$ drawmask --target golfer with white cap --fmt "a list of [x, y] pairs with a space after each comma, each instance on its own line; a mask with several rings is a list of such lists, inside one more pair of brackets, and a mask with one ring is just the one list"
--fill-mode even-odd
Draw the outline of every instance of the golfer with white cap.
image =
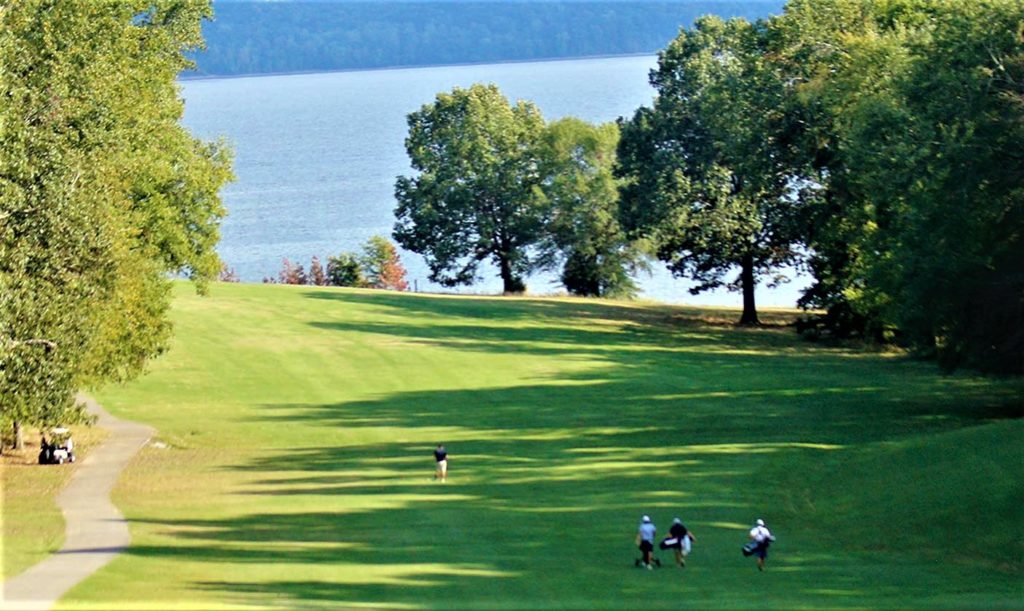
[[643, 555], [643, 562], [648, 570], [653, 570], [652, 557], [656, 532], [656, 528], [648, 515], [643, 515], [638, 530], [636, 537], [636, 542]]
[[750, 539], [756, 544], [753, 554], [757, 557], [757, 563], [759, 571], [765, 571], [765, 562], [768, 548], [775, 538], [765, 526], [765, 522], [761, 519], [757, 519], [754, 527], [750, 530], [749, 535]]

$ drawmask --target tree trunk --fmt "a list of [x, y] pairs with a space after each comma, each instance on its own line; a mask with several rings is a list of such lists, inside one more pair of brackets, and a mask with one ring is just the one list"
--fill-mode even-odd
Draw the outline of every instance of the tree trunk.
[[755, 299], [755, 290], [754, 263], [752, 255], [748, 254], [743, 257], [741, 264], [741, 284], [743, 296], [743, 310], [739, 324], [744, 325], [755, 326], [760, 324], [756, 310]]
[[14, 450], [20, 450], [24, 449], [24, 443], [23, 428], [20, 422], [14, 422]]
[[507, 294], [522, 293], [525, 289], [523, 282], [513, 274], [510, 261], [507, 257], [500, 257], [500, 273], [503, 283], [503, 292]]
[[511, 271], [511, 267], [506, 257], [500, 257], [499, 265], [500, 269], [500, 273], [503, 283], [503, 292], [507, 293], [511, 292], [510, 287], [512, 282]]

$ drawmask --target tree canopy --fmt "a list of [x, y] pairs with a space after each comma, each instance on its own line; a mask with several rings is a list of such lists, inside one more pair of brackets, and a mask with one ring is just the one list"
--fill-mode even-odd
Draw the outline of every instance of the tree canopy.
[[534, 105], [523, 100], [511, 105], [495, 86], [477, 84], [467, 89], [456, 88], [408, 116], [409, 132], [405, 145], [417, 176], [398, 177], [395, 190], [397, 203], [394, 239], [406, 249], [424, 255], [431, 271], [430, 280], [449, 286], [473, 283], [480, 263], [488, 259], [497, 266], [505, 292], [522, 292], [525, 288], [524, 277], [537, 265], [531, 249], [539, 240], [544, 218], [534, 188], [541, 182], [534, 152], [545, 122]]
[[[623, 179], [619, 216], [631, 237], [646, 236], [675, 273], [699, 281], [695, 292], [728, 283], [744, 289], [743, 322], [754, 322], [753, 286], [760, 277], [772, 277], [780, 265], [803, 265], [815, 280], [800, 300], [801, 306], [827, 310], [816, 327], [836, 336], [862, 335], [899, 343], [939, 359], [946, 368], [968, 365], [990, 371], [1024, 373], [1024, 173], [1021, 169], [1024, 116], [1024, 0], [790, 0], [782, 15], [753, 23], [706, 16], [684, 31], [662, 52], [650, 80], [658, 93], [653, 106], [622, 122], [618, 170]], [[741, 273], [731, 284], [724, 276], [736, 269]]]
[[613, 173], [619, 136], [618, 126], [614, 123], [595, 126], [574, 117], [568, 117], [554, 122], [547, 126], [541, 139], [537, 155], [542, 181], [538, 189], [545, 208], [547, 250], [551, 257], [562, 266], [561, 279], [563, 286], [573, 295], [604, 297], [633, 297], [637, 288], [630, 274], [644, 262], [640, 250], [628, 241], [618, 219], [619, 185]]
[[808, 295], [809, 304], [844, 312], [922, 352], [937, 355], [946, 368], [967, 364], [992, 371], [1024, 372], [1024, 196], [1022, 77], [1024, 3], [1019, 0], [910, 0], [821, 2], [793, 0], [777, 23], [780, 57], [785, 58], [805, 127], [806, 158], [813, 161], [825, 193], [806, 234], [817, 282]]
[[[755, 288], [759, 280], [795, 260], [799, 236], [790, 222], [791, 209], [799, 203], [799, 185], [788, 162], [781, 109], [783, 83], [767, 63], [765, 51], [770, 39], [765, 23], [704, 17], [680, 33], [659, 56], [658, 67], [650, 76], [657, 94], [652, 108], [641, 107], [629, 121], [622, 121], [622, 138], [619, 148], [619, 173], [624, 179], [620, 219], [632, 236], [649, 238], [660, 257], [675, 274], [696, 280], [695, 293], [723, 286], [742, 290], [744, 307], [740, 323], [757, 324]], [[740, 271], [732, 281], [726, 277], [736, 269]]]
[[84, 386], [138, 375], [147, 359], [162, 351], [168, 338], [169, 273], [187, 273], [201, 284], [218, 273], [220, 264], [214, 250], [223, 209], [217, 192], [231, 176], [229, 151], [221, 144], [198, 142], [179, 123], [183, 108], [174, 79], [189, 64], [183, 53], [201, 45], [200, 21], [211, 14], [208, 4], [193, 1], [65, 2], [58, 0], [29, 0], [6, 4], [0, 12], [0, 390], [3, 423], [56, 424], [80, 417], [73, 403], [74, 391]]

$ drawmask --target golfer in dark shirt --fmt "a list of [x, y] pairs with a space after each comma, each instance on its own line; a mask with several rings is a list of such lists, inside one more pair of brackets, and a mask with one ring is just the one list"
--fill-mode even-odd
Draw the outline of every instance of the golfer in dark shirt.
[[443, 483], [447, 478], [447, 451], [443, 445], [439, 444], [434, 451], [434, 455], [436, 463], [436, 470], [434, 478], [436, 480], [440, 479]]
[[670, 536], [676, 539], [677, 543], [673, 548], [677, 565], [681, 567], [685, 567], [685, 557], [690, 553], [690, 542], [695, 539], [690, 531], [682, 524], [681, 520], [677, 516], [674, 520], [669, 532]]

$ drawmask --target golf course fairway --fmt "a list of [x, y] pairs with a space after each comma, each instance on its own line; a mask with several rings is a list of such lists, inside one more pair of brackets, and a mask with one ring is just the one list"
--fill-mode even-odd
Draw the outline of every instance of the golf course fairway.
[[[112, 496], [131, 524], [130, 550], [68, 593], [61, 606], [73, 609], [161, 608], [626, 609], [736, 607], [1015, 607], [1024, 601], [1021, 382], [965, 375], [941, 376], [932, 362], [803, 342], [786, 326], [739, 329], [726, 322], [736, 315], [680, 307], [579, 300], [434, 296], [309, 287], [215, 284], [204, 298], [182, 283], [175, 288], [173, 346], [136, 382], [95, 394], [111, 414], [157, 428], [157, 438], [127, 468]], [[665, 566], [652, 572], [634, 568], [636, 527], [642, 514], [650, 514], [662, 536], [677, 515], [697, 536], [685, 570], [673, 566], [671, 552], [658, 552]], [[756, 518], [763, 518], [777, 537], [763, 574], [739, 552]], [[448, 483], [433, 482], [433, 448], [442, 442], [450, 453]]]

